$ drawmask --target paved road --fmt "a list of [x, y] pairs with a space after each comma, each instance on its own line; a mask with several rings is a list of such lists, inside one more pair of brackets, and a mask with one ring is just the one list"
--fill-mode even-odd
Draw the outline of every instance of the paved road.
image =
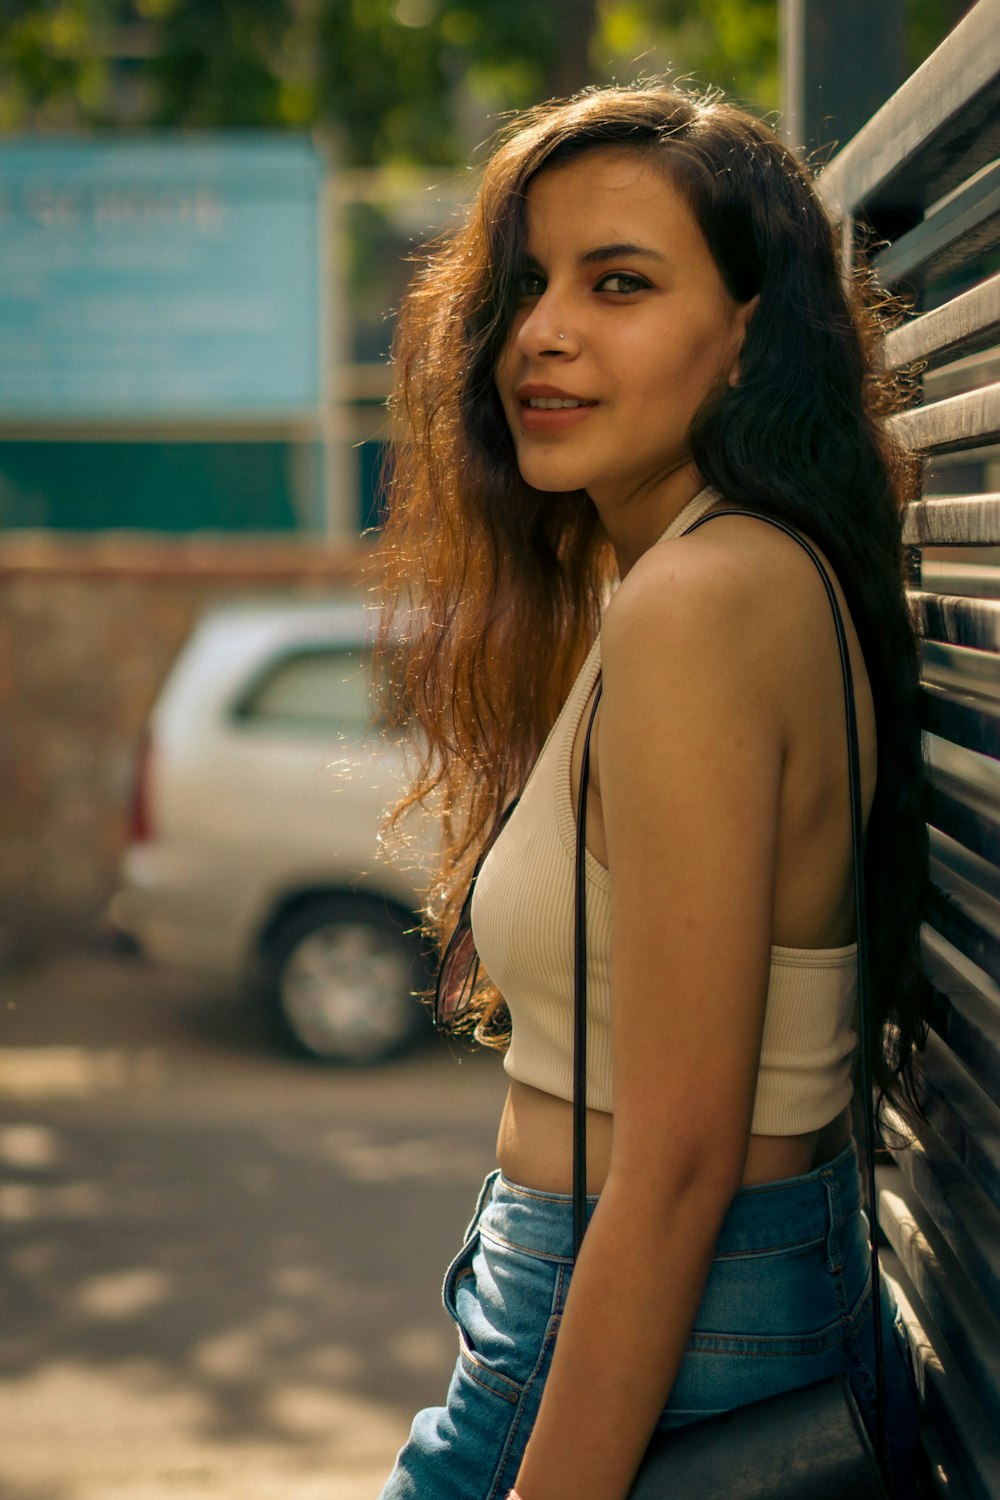
[[416, 1406], [440, 1400], [454, 1355], [454, 1334], [438, 1302], [441, 1271], [457, 1245], [491, 1155], [503, 1082], [497, 1058], [488, 1055], [452, 1057], [434, 1038], [414, 1056], [368, 1073], [336, 1072], [274, 1055], [247, 1005], [210, 983], [152, 969], [136, 958], [98, 950], [60, 955], [0, 977], [0, 1491], [1, 1500], [373, 1500]]

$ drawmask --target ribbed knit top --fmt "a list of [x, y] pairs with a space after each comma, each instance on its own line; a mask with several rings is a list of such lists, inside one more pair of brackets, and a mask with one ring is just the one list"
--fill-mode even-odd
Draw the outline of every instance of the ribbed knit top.
[[[566, 1100], [572, 1100], [573, 930], [576, 819], [571, 786], [571, 755], [581, 719], [602, 667], [598, 636], [533, 768], [521, 798], [480, 870], [472, 906], [473, 933], [484, 968], [503, 995], [512, 1017], [512, 1040], [503, 1065], [510, 1077]], [[856, 944], [816, 949], [773, 946], [757, 1085], [751, 1128], [755, 1134], [790, 1135], [817, 1130], [837, 1116], [851, 1098], [851, 1061], [857, 1038], [852, 1023], [856, 994]], [[610, 872], [587, 850], [588, 1106], [613, 1113]], [[718, 496], [705, 489], [681, 511], [660, 540], [676, 537], [708, 510]]]

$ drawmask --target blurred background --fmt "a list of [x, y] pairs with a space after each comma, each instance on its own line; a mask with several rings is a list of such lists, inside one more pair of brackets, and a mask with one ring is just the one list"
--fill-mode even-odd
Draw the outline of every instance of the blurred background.
[[20, 948], [40, 925], [90, 923], [109, 897], [124, 844], [139, 734], [159, 682], [201, 606], [222, 594], [278, 589], [315, 594], [352, 584], [362, 536], [376, 521], [393, 314], [409, 278], [413, 248], [449, 223], [473, 190], [485, 143], [509, 110], [595, 82], [669, 71], [714, 85], [788, 127], [809, 149], [828, 156], [935, 46], [968, 6], [960, 0], [885, 0], [880, 4], [761, 0], [362, 0], [8, 0], [0, 9], [0, 637], [5, 834], [0, 851], [0, 951]]
[[355, 1500], [376, 1493], [415, 1406], [441, 1397], [454, 1347], [436, 1289], [488, 1167], [502, 1082], [495, 1060], [431, 1048], [411, 991], [426, 980], [426, 956], [414, 931], [426, 840], [396, 867], [379, 857], [378, 814], [403, 783], [402, 750], [369, 722], [368, 618], [378, 587], [365, 565], [377, 538], [393, 320], [421, 242], [447, 229], [473, 193], [489, 140], [509, 111], [595, 83], [666, 73], [715, 86], [770, 120], [817, 163], [828, 159], [961, 20], [969, 0], [401, 0], [0, 0], [0, 1235], [0, 1492], [6, 1500], [159, 1500], [159, 1496]]

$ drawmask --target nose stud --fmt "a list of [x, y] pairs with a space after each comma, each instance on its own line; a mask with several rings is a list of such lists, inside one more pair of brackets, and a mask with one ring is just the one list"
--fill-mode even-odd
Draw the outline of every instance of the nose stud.
[[565, 339], [565, 334], [561, 332], [557, 334], [557, 339], [561, 341]]

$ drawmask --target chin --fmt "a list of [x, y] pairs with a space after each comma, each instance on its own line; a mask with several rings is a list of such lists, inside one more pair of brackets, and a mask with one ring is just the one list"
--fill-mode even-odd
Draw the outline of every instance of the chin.
[[578, 474], [568, 473], [565, 467], [550, 466], [538, 464], [526, 463], [518, 467], [524, 482], [536, 490], [552, 493], [566, 493], [587, 488], [586, 481]]

